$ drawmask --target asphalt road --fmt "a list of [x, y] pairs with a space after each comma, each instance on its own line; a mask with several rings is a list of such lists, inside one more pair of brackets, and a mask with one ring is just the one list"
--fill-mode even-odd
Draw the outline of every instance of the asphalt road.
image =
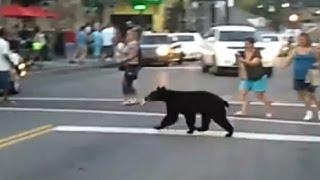
[[197, 63], [188, 63], [187, 65], [165, 68], [151, 67], [142, 69], [138, 83], [139, 96], [143, 97], [158, 86], [166, 86], [171, 89], [180, 90], [206, 90], [221, 95], [233, 104], [229, 110], [229, 118], [236, 130], [234, 138], [223, 138], [224, 132], [212, 122], [210, 132], [186, 135], [186, 126], [183, 118], [175, 125], [166, 130], [158, 131], [150, 129], [159, 123], [165, 112], [165, 106], [161, 103], [147, 103], [144, 107], [136, 106], [126, 107], [121, 105], [121, 83], [122, 73], [114, 69], [94, 69], [55, 73], [39, 73], [32, 75], [23, 81], [23, 93], [13, 98], [14, 102], [0, 104], [0, 180], [107, 180], [195, 180], [221, 179], [226, 180], [268, 180], [272, 179], [291, 180], [318, 180], [320, 175], [319, 169], [320, 165], [320, 122], [316, 120], [307, 122], [301, 120], [304, 110], [296, 99], [292, 86], [290, 70], [277, 70], [274, 77], [270, 79], [268, 95], [273, 102], [274, 119], [264, 119], [263, 106], [256, 104], [251, 106], [249, 117], [240, 118], [232, 116], [233, 112], [239, 109], [237, 102], [238, 77], [220, 77], [202, 73]]

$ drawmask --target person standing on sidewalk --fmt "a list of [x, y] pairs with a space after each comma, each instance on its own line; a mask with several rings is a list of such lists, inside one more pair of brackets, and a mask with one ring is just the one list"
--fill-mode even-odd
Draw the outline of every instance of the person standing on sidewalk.
[[242, 103], [241, 110], [235, 113], [235, 115], [240, 116], [246, 116], [248, 112], [248, 105], [249, 103], [247, 99], [247, 94], [251, 91], [255, 93], [258, 100], [264, 103], [266, 110], [265, 117], [270, 118], [272, 117], [271, 108], [271, 103], [267, 99], [265, 94], [267, 87], [267, 76], [264, 71], [262, 66], [261, 57], [260, 51], [255, 48], [254, 45], [255, 41], [254, 38], [247, 38], [245, 42], [245, 49], [243, 53], [237, 55], [237, 59], [239, 66], [239, 75], [241, 79], [239, 87], [240, 93], [240, 100]]
[[5, 39], [5, 29], [2, 27], [0, 27], [0, 90], [2, 91], [3, 95], [3, 99], [4, 101], [8, 101], [8, 95], [10, 87], [10, 76], [11, 66], [8, 61], [9, 60], [6, 60], [4, 56], [8, 54], [9, 54], [9, 44]]
[[119, 52], [121, 58], [117, 59], [119, 63], [123, 64], [124, 70], [124, 75], [122, 83], [122, 89], [124, 96], [124, 100], [123, 105], [133, 105], [138, 103], [138, 101], [136, 97], [136, 90], [133, 85], [134, 81], [138, 78], [138, 73], [140, 69], [139, 62], [139, 51], [140, 51], [138, 39], [138, 32], [133, 29], [131, 29], [127, 31], [126, 38], [126, 42], [125, 47], [119, 48], [118, 50], [118, 54]]
[[110, 24], [109, 24], [101, 31], [103, 42], [103, 59], [106, 59], [106, 61], [110, 61], [113, 58], [114, 54], [114, 42], [116, 35], [116, 31], [114, 27]]
[[298, 47], [292, 50], [287, 60], [288, 60], [284, 67], [288, 67], [293, 61], [293, 76], [294, 88], [297, 92], [298, 97], [305, 105], [306, 111], [303, 120], [310, 120], [314, 118], [312, 108], [312, 104], [316, 104], [318, 111], [318, 118], [320, 121], [320, 102], [318, 102], [316, 98], [315, 93], [317, 87], [318, 86], [306, 81], [307, 74], [310, 70], [318, 68], [320, 69], [319, 65], [320, 61], [320, 55], [319, 51], [314, 48], [312, 48], [311, 43], [312, 43], [308, 34], [304, 33], [301, 33], [298, 38]]
[[34, 53], [35, 53], [35, 61], [43, 61], [44, 59], [44, 53], [47, 47], [47, 41], [45, 37], [45, 35], [37, 25], [34, 29], [34, 35], [32, 48]]
[[72, 29], [67, 29], [64, 31], [64, 35], [65, 51], [65, 55], [67, 59], [70, 63], [73, 63], [74, 61], [74, 56], [76, 48], [76, 34], [74, 30]]
[[77, 49], [75, 54], [75, 58], [74, 58], [79, 64], [83, 64], [87, 56], [87, 52], [88, 36], [86, 32], [85, 31], [85, 26], [82, 26], [76, 34], [76, 43]]
[[103, 41], [102, 37], [102, 33], [100, 31], [100, 23], [95, 23], [93, 28], [93, 32], [91, 33], [90, 38], [92, 41], [92, 43], [93, 55], [95, 58], [99, 58], [101, 55], [101, 50]]

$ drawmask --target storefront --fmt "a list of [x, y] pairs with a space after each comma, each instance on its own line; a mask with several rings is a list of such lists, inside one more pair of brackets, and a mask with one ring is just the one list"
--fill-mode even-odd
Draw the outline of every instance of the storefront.
[[141, 12], [133, 10], [132, 6], [128, 3], [122, 2], [123, 3], [118, 3], [113, 7], [113, 11], [111, 14], [111, 22], [116, 26], [122, 26], [124, 25], [126, 21], [131, 21], [137, 24], [141, 24], [142, 26], [152, 30], [155, 31], [160, 32], [164, 30], [164, 7], [166, 7], [162, 4], [158, 5], [149, 5], [145, 11]]

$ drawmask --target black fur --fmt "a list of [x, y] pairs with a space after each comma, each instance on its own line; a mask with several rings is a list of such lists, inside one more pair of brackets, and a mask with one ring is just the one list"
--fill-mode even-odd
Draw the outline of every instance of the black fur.
[[[165, 87], [159, 88], [151, 93], [144, 99], [147, 101], [162, 101], [166, 103], [167, 110], [167, 114], [159, 125], [154, 128], [157, 129], [162, 129], [175, 123], [176, 123], [179, 114], [183, 114], [185, 116], [187, 125], [189, 129], [186, 133], [193, 134], [194, 130], [203, 131], [208, 131], [211, 119], [228, 132], [225, 137], [231, 137], [233, 133], [234, 129], [227, 119], [226, 114], [226, 107], [229, 107], [229, 104], [217, 95], [204, 91], [189, 91], [191, 92], [167, 90]], [[196, 114], [202, 114], [202, 125], [199, 129], [195, 127]]]

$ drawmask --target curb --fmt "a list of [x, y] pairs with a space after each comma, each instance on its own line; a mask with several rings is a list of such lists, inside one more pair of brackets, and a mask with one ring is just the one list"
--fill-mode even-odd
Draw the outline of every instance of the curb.
[[29, 75], [38, 74], [43, 74], [48, 73], [46, 74], [55, 73], [73, 72], [87, 70], [91, 69], [104, 68], [116, 68], [117, 66], [117, 64], [115, 63], [106, 64], [98, 63], [93, 64], [95, 65], [79, 66], [69, 67], [65, 67], [59, 68], [61, 67], [53, 68], [47, 68], [49, 69], [44, 68], [39, 70], [31, 70], [29, 74]]

